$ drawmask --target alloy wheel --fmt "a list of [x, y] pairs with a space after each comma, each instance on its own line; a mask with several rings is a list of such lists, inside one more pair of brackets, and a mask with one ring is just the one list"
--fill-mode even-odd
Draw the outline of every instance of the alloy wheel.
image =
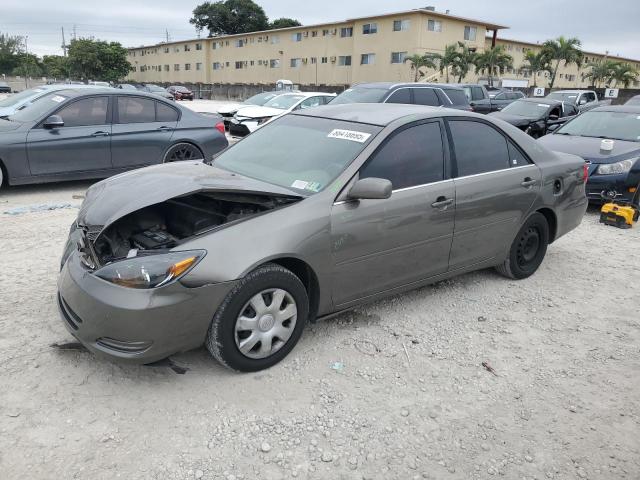
[[165, 163], [179, 161], [202, 160], [203, 156], [198, 148], [190, 144], [186, 143], [182, 143], [173, 146], [167, 154], [165, 158]]

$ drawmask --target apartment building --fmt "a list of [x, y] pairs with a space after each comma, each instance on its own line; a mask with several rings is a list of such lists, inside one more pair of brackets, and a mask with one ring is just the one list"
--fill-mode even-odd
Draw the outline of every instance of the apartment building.
[[[127, 79], [134, 82], [229, 84], [274, 84], [276, 80], [284, 78], [302, 85], [345, 85], [364, 82], [383, 81], [413, 81], [413, 75], [405, 57], [414, 54], [443, 53], [446, 45], [462, 42], [479, 53], [495, 44], [502, 44], [514, 58], [514, 71], [505, 73], [504, 78], [528, 78], [519, 72], [526, 50], [540, 48], [540, 45], [498, 38], [498, 31], [509, 27], [451, 15], [424, 8], [329, 23], [166, 43], [129, 49], [128, 59], [134, 68]], [[561, 87], [578, 87], [586, 85], [576, 67], [561, 68], [556, 84]], [[437, 71], [427, 73], [428, 81], [444, 81]], [[475, 81], [479, 78], [473, 72], [464, 80]], [[640, 68], [640, 61], [626, 60]], [[543, 86], [547, 84], [541, 77], [537, 84]], [[603, 55], [586, 54], [595, 58]]]

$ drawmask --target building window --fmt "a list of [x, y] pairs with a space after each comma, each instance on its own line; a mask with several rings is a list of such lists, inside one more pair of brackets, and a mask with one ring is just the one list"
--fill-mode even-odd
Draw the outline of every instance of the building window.
[[319, 31], [315, 30], [313, 31], [312, 32], [312, 37], [316, 37], [318, 36], [318, 32]]
[[133, 66], [132, 69], [133, 72], [137, 72], [137, 67], [135, 66]]
[[393, 25], [393, 31], [408, 31], [410, 26], [410, 21], [408, 20], [394, 20]]
[[187, 52], [191, 50], [190, 45], [186, 44], [184, 46], [184, 51]]
[[310, 58], [311, 64], [316, 64], [317, 62], [317, 57], [312, 57]]
[[235, 41], [235, 46], [241, 48], [239, 47], [243, 47], [245, 43], [245, 40], [241, 39]]
[[175, 47], [175, 53], [180, 53], [180, 51], [181, 51], [179, 47]]
[[202, 63], [196, 63], [196, 70], [199, 71], [202, 69]]
[[353, 28], [351, 27], [343, 27], [342, 29], [341, 27], [340, 36], [343, 38], [348, 37], [352, 37], [353, 35]]
[[290, 60], [290, 64], [291, 68], [296, 68], [300, 67], [302, 63], [302, 59], [300, 58], [293, 58]]
[[341, 66], [351, 66], [351, 56], [339, 56], [338, 61], [338, 65]]
[[213, 68], [213, 70], [220, 70], [222, 68], [222, 64], [219, 62], [214, 62], [212, 66]]
[[363, 35], [373, 34], [377, 33], [377, 23], [371, 23], [367, 24], [364, 24], [363, 27], [362, 31]]
[[203, 50], [202, 49], [202, 44], [200, 43], [196, 43], [195, 46], [197, 51]]
[[280, 43], [280, 39], [278, 35], [274, 35], [272, 36], [271, 37], [271, 44], [276, 44]]
[[374, 64], [375, 62], [375, 54], [371, 53], [367, 54], [362, 54], [361, 57], [361, 64], [363, 65], [367, 65]]
[[470, 41], [476, 41], [477, 27], [471, 26], [465, 26], [464, 29], [464, 39]]
[[235, 68], [238, 69], [242, 69], [243, 67], [243, 62], [241, 61], [236, 61], [235, 64]]
[[218, 48], [218, 43], [214, 41], [212, 44], [212, 49], [217, 50]]
[[326, 64], [328, 61], [328, 57], [322, 57], [321, 59], [321, 63], [324, 64]]
[[185, 70], [190, 70], [191, 68], [191, 64], [187, 63], [186, 65], [185, 63]]
[[174, 64], [174, 71], [180, 71], [180, 65], [178, 64]]
[[392, 52], [391, 57], [391, 63], [394, 64], [399, 64], [404, 63], [405, 59], [407, 55], [407, 52]]
[[280, 68], [280, 59], [271, 59], [269, 63], [271, 69], [272, 68]]
[[427, 23], [427, 30], [433, 32], [442, 32], [442, 23], [441, 21], [429, 19]]
[[296, 33], [293, 33], [292, 36], [292, 41], [295, 42], [300, 42], [302, 39], [302, 33], [300, 32]]
[[170, 50], [169, 47], [165, 47], [164, 49], [164, 53], [168, 54]]
[[169, 72], [170, 70], [170, 66], [169, 64], [165, 64], [164, 66], [164, 70], [165, 72]]

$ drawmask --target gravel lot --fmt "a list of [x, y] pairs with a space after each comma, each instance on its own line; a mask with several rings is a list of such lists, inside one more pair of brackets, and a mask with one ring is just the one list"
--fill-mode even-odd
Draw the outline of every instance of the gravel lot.
[[[58, 259], [70, 225], [87, 182], [7, 188], [0, 192], [0, 473], [0, 478], [183, 479], [422, 479], [639, 479], [640, 473], [640, 319], [638, 315], [638, 287], [640, 283], [640, 227], [625, 231], [599, 225], [596, 211], [589, 211], [581, 227], [552, 245], [538, 274], [522, 282], [507, 281], [492, 271], [477, 272], [380, 302], [309, 327], [292, 355], [272, 369], [256, 374], [236, 374], [219, 367], [203, 349], [174, 356], [175, 362], [189, 369], [183, 376], [166, 367], [123, 366], [97, 359], [88, 353], [50, 348], [51, 343], [72, 341], [58, 317], [55, 300]], [[71, 208], [9, 216], [3, 212], [16, 207], [44, 203], [72, 204]], [[482, 367], [484, 361], [494, 368], [497, 376]]]

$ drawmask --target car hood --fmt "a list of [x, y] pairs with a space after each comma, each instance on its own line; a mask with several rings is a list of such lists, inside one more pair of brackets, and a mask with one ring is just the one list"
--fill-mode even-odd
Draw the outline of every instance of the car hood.
[[[10, 132], [15, 130], [19, 128], [22, 124], [18, 122], [14, 122], [2, 119], [0, 119], [0, 133]], [[1, 111], [0, 113], [0, 117], [2, 115]]]
[[250, 106], [243, 108], [238, 112], [239, 116], [249, 118], [261, 118], [277, 116], [285, 113], [289, 110], [284, 110], [280, 109], [261, 106]]
[[524, 126], [541, 119], [537, 118], [533, 118], [514, 115], [502, 112], [503, 111], [491, 112], [490, 115], [503, 120], [515, 126]]
[[543, 144], [547, 148], [553, 150], [577, 155], [593, 163], [613, 163], [634, 155], [640, 155], [640, 143], [620, 140], [614, 140], [614, 146], [612, 151], [604, 151], [600, 149], [602, 139], [598, 138], [575, 136], [569, 135], [551, 134], [542, 137], [537, 141]]
[[89, 227], [94, 231], [101, 231], [116, 220], [139, 209], [177, 197], [205, 191], [253, 193], [263, 193], [292, 198], [302, 198], [290, 190], [271, 184], [252, 179], [207, 165], [198, 160], [193, 162], [178, 162], [148, 167], [125, 173], [112, 177], [95, 184], [89, 188], [78, 215], [78, 224]]
[[245, 104], [239, 103], [234, 103], [230, 104], [226, 104], [217, 109], [217, 112], [221, 114], [229, 114], [233, 113], [237, 111], [241, 108], [246, 106]]

